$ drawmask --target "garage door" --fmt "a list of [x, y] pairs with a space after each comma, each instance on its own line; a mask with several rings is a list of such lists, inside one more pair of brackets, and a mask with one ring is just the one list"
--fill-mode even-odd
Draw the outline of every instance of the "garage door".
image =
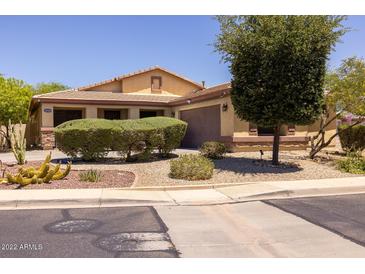
[[188, 124], [187, 132], [183, 140], [182, 145], [183, 147], [192, 148], [196, 148], [202, 145], [203, 142], [208, 141], [216, 140], [216, 141], [220, 140], [221, 135], [220, 120], [220, 105], [213, 106], [195, 109], [191, 110], [181, 111], [180, 115], [180, 119], [187, 122]]

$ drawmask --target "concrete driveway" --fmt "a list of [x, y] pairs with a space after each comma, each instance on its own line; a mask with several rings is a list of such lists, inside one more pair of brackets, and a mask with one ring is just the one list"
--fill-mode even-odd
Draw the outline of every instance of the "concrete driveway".
[[181, 253], [181, 257], [218, 257], [222, 258], [231, 257], [289, 257], [293, 258], [314, 257], [365, 257], [365, 248], [330, 231], [291, 214], [261, 202], [249, 202], [228, 205], [172, 207], [158, 207], [157, 211], [169, 229], [168, 232], [177, 250]]

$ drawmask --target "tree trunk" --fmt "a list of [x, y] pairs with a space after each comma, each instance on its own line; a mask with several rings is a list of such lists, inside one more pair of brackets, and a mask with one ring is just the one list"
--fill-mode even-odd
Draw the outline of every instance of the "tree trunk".
[[9, 149], [11, 148], [10, 134], [11, 128], [10, 130], [10, 125], [7, 125], [6, 128], [6, 134], [5, 138], [6, 142], [6, 148]]
[[272, 160], [272, 164], [275, 165], [279, 165], [279, 154], [280, 136], [280, 126], [276, 126], [274, 129], [274, 134], [273, 147]]

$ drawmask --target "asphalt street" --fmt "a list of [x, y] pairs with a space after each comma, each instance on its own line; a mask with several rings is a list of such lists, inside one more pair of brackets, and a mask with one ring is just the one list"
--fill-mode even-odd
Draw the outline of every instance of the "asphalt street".
[[52, 209], [28, 210], [0, 211], [0, 257], [123, 257], [178, 257], [177, 253], [167, 234], [167, 229], [153, 207], [126, 207], [124, 208], [99, 208], [77, 209]]
[[333, 196], [310, 198], [275, 200], [267, 201], [266, 203], [302, 218], [312, 223], [325, 228], [365, 247], [365, 194], [358, 194], [354, 195], [349, 195]]
[[193, 258], [206, 257], [236, 257], [240, 258], [255, 257], [365, 257], [364, 239], [365, 231], [365, 195], [345, 195], [324, 197], [276, 200], [205, 206], [158, 206], [154, 207], [140, 206], [112, 208], [50, 209], [0, 210], [0, 257], [149, 257], [158, 258], [189, 257]]

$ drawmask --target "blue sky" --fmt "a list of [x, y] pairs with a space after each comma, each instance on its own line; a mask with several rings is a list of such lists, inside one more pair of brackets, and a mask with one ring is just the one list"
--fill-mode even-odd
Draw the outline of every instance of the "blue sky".
[[[32, 84], [39, 82], [58, 81], [73, 87], [84, 85], [155, 65], [159, 65], [199, 82], [205, 79], [207, 87], [231, 80], [227, 65], [220, 62], [220, 57], [211, 45], [215, 41], [215, 36], [219, 31], [218, 23], [210, 16], [0, 16], [0, 72], [7, 77], [16, 77]], [[365, 39], [365, 16], [350, 16], [346, 24], [355, 30], [346, 34], [331, 55], [329, 67], [336, 67], [343, 58], [355, 55], [365, 57], [364, 49]]]

